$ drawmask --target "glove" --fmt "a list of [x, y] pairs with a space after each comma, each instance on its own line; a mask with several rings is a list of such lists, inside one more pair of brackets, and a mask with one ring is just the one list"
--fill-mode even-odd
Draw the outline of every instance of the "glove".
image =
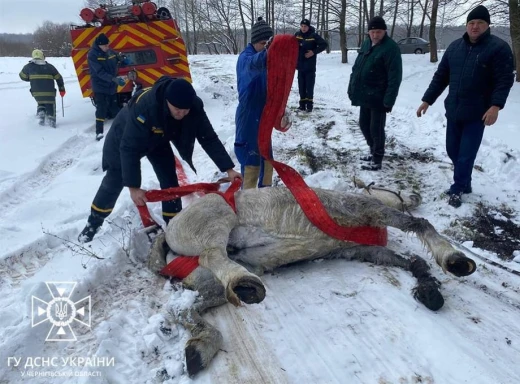
[[119, 86], [125, 86], [126, 82], [124, 78], [122, 77], [115, 77], [111, 80], [113, 81]]
[[385, 104], [384, 109], [386, 113], [390, 113], [391, 112], [393, 107], [391, 106], [386, 106]]
[[60, 92], [59, 92], [61, 97], [64, 97], [66, 93], [66, 91], [64, 90], [60, 90]]

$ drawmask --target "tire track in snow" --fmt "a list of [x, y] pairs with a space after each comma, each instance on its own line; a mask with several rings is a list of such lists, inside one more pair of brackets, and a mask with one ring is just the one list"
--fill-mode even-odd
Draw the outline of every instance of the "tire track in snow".
[[[0, 219], [4, 218], [16, 208], [37, 194], [39, 190], [50, 184], [54, 179], [76, 163], [85, 147], [93, 144], [92, 137], [84, 135], [75, 135], [70, 138], [55, 150], [46, 156], [35, 170], [22, 176], [4, 191], [0, 193]], [[92, 125], [88, 130], [92, 130]]]

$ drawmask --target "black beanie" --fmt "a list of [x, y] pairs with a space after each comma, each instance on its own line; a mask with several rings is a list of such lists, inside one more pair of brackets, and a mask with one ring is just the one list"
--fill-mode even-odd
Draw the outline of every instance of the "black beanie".
[[383, 18], [379, 16], [375, 16], [369, 21], [368, 26], [368, 31], [377, 29], [380, 30], [387, 30], [387, 26]]
[[251, 44], [255, 44], [262, 41], [266, 41], [274, 35], [273, 30], [260, 16], [257, 21], [251, 29]]
[[481, 5], [479, 5], [471, 11], [469, 13], [467, 17], [467, 23], [468, 23], [472, 20], [478, 19], [483, 20], [489, 24], [491, 24], [490, 19], [490, 15], [488, 10], [485, 6]]
[[310, 27], [311, 25], [310, 20], [307, 19], [303, 19], [300, 24], [301, 25], [305, 25]]
[[105, 45], [109, 44], [109, 40], [107, 36], [103, 33], [102, 33], [96, 37], [95, 42], [96, 45]]
[[180, 109], [189, 109], [192, 107], [196, 94], [196, 93], [191, 83], [184, 79], [174, 79], [167, 87], [165, 93], [165, 97], [168, 102], [174, 106]]

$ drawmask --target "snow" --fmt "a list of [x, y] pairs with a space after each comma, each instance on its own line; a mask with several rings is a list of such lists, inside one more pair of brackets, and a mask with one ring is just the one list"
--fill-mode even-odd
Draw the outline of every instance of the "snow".
[[[470, 255], [479, 265], [476, 273], [463, 279], [447, 276], [434, 264], [432, 273], [441, 281], [446, 303], [441, 311], [433, 313], [412, 299], [413, 278], [406, 271], [341, 260], [306, 263], [263, 276], [268, 295], [262, 303], [235, 308], [229, 304], [209, 311], [205, 316], [224, 335], [224, 346], [206, 371], [191, 379], [185, 374], [183, 349], [190, 333], [167, 315], [191, 306], [197, 294], [155, 276], [146, 269], [145, 247], [130, 247], [139, 244], [139, 218], [127, 191], [123, 192], [109, 221], [85, 251], [72, 243], [85, 224], [92, 200], [102, 178], [101, 153], [103, 142], [94, 141], [94, 109], [89, 100], [82, 98], [71, 58], [49, 58], [66, 80], [65, 118], [58, 103], [57, 129], [39, 126], [35, 119], [36, 105], [18, 74], [28, 58], [0, 58], [0, 113], [2, 117], [0, 155], [0, 384], [26, 382], [37, 383], [296, 383], [517, 383], [520, 370], [519, 277]], [[449, 207], [442, 193], [450, 184], [453, 170], [445, 151], [443, 96], [420, 120], [414, 113], [436, 67], [426, 56], [404, 55], [404, 77], [397, 102], [387, 121], [388, 160], [379, 174], [361, 170], [356, 158], [367, 150], [357, 124], [358, 110], [349, 104], [345, 93], [355, 53], [349, 55], [350, 64], [341, 65], [339, 52], [319, 55], [314, 111], [311, 115], [293, 113], [294, 126], [288, 133], [273, 133], [274, 157], [300, 170], [310, 186], [353, 191], [350, 175], [394, 189], [414, 186], [422, 194], [423, 204], [414, 214], [429, 219], [441, 234], [455, 221], [471, 215], [479, 201], [495, 206], [504, 204], [517, 213], [520, 209], [520, 135], [518, 119], [520, 84], [516, 82], [497, 123], [487, 129], [476, 163], [482, 171], [474, 170], [473, 194], [464, 196], [461, 209]], [[233, 151], [236, 99], [235, 56], [190, 56], [194, 85], [221, 140], [234, 159]], [[77, 342], [45, 342], [49, 323], [31, 327], [32, 295], [43, 299], [49, 295], [45, 282], [76, 281], [75, 298], [91, 297], [91, 327], [74, 326]], [[194, 158], [197, 174], [185, 168], [191, 182], [213, 182], [222, 176], [197, 145]], [[426, 254], [416, 238], [391, 229], [389, 247], [402, 253]], [[515, 249], [512, 262], [501, 261], [495, 254], [475, 247], [472, 238], [461, 239], [464, 249], [519, 271], [520, 251]], [[149, 190], [159, 186], [149, 162], [143, 160], [143, 186]], [[298, 154], [308, 149], [317, 157], [319, 167], [313, 172]], [[114, 366], [78, 364], [92, 358], [106, 363], [113, 358]], [[288, 106], [296, 107], [298, 98], [295, 81]], [[430, 162], [413, 161], [413, 153], [431, 158]], [[153, 215], [160, 216], [160, 204], [152, 204]], [[90, 251], [102, 259], [90, 258]]]

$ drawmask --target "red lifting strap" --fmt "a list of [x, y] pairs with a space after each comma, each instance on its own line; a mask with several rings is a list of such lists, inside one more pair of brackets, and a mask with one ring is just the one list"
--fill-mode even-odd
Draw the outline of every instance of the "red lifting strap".
[[164, 276], [168, 276], [177, 278], [181, 280], [185, 278], [199, 266], [198, 262], [199, 258], [198, 256], [178, 256], [163, 268], [159, 273]]
[[298, 54], [298, 43], [295, 37], [291, 35], [278, 35], [273, 40], [268, 49], [267, 58], [268, 77], [267, 86], [267, 98], [260, 122], [259, 135], [259, 148], [261, 156], [270, 161], [282, 180], [300, 205], [307, 218], [318, 228], [326, 234], [339, 240], [356, 242], [360, 244], [385, 246], [387, 242], [387, 228], [363, 227], [344, 227], [335, 222], [330, 216], [314, 191], [307, 185], [299, 173], [289, 166], [273, 160], [270, 155], [271, 138], [273, 127], [279, 126], [286, 107], [294, 76]]

